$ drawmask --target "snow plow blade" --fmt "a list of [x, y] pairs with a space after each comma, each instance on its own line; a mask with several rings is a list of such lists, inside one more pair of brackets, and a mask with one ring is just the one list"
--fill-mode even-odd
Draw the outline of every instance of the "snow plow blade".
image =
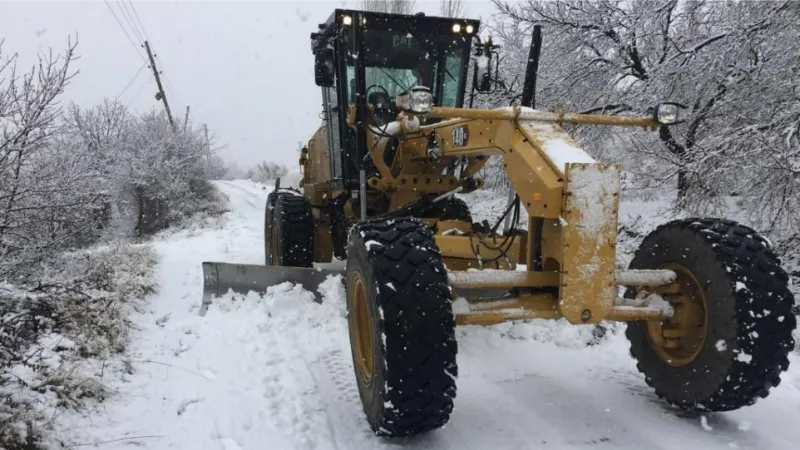
[[266, 293], [267, 287], [289, 281], [298, 284], [314, 294], [317, 302], [322, 302], [321, 294], [317, 290], [317, 286], [324, 281], [328, 275], [337, 275], [344, 272], [340, 270], [244, 264], [235, 264], [216, 262], [202, 262], [204, 280], [202, 304], [200, 310], [200, 315], [204, 316], [212, 302], [212, 298], [224, 295], [230, 290], [236, 293], [245, 294], [252, 291], [261, 294]]

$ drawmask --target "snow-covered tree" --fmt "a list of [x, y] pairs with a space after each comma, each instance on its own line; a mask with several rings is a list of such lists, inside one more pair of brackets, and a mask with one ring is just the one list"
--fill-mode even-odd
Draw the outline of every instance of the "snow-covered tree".
[[364, 10], [369, 11], [399, 14], [414, 14], [416, 6], [416, 0], [361, 0], [361, 8]]
[[456, 18], [463, 17], [466, 13], [466, 9], [463, 0], [440, 0], [440, 15], [443, 17], [449, 17]]
[[70, 42], [62, 54], [44, 53], [28, 71], [19, 71], [15, 55], [5, 57], [0, 46], [0, 448], [40, 448], [34, 444], [40, 431], [33, 425], [44, 421], [30, 381], [11, 375], [9, 368], [18, 363], [29, 367], [59, 393], [59, 403], [76, 404], [79, 397], [103, 396], [103, 391], [72, 377], [72, 370], [41, 363], [36, 350], [39, 339], [55, 331], [75, 342], [75, 356], [103, 355], [123, 349], [129, 323], [123, 318], [124, 304], [152, 293], [152, 283], [145, 280], [156, 259], [143, 246], [132, 250], [123, 244], [81, 253], [80, 249], [96, 242], [111, 243], [114, 237], [140, 237], [181, 221], [184, 217], [201, 212], [220, 213], [222, 205], [207, 179], [214, 169], [203, 132], [197, 129], [173, 131], [163, 111], [137, 116], [115, 101], [106, 101], [92, 109], [71, 105], [63, 111], [58, 99], [75, 74], [71, 69], [76, 46]]
[[207, 159], [207, 163], [209, 172], [208, 179], [214, 180], [227, 179], [228, 173], [233, 169], [228, 166], [222, 158], [217, 155], [213, 155]]
[[92, 202], [91, 196], [77, 198], [69, 193], [71, 185], [86, 182], [87, 172], [75, 169], [85, 164], [84, 160], [70, 156], [67, 147], [54, 151], [53, 145], [60, 130], [59, 115], [61, 111], [56, 100], [74, 75], [69, 69], [74, 57], [75, 44], [69, 43], [62, 55], [55, 55], [52, 51], [39, 57], [38, 63], [25, 73], [19, 73], [16, 57], [4, 55], [0, 47], [0, 279], [18, 267], [35, 263], [37, 256], [70, 240], [72, 230], [64, 230], [63, 225], [82, 213], [82, 209]]
[[278, 178], [284, 176], [288, 173], [288, 169], [286, 166], [272, 162], [267, 162], [265, 161], [258, 164], [253, 168], [250, 169], [246, 174], [247, 178], [259, 182], [264, 182], [273, 181]]
[[796, 139], [798, 98], [796, 78], [798, 51], [792, 36], [800, 35], [799, 3], [788, 1], [762, 2], [728, 2], [657, 0], [622, 2], [600, 0], [547, 2], [541, 1], [508, 2], [495, 0], [500, 14], [491, 28], [503, 43], [500, 79], [503, 89], [483, 101], [495, 106], [515, 101], [521, 91], [532, 25], [543, 25], [544, 40], [537, 86], [537, 107], [607, 114], [643, 113], [660, 101], [677, 101], [688, 106], [689, 117], [684, 124], [650, 133], [606, 127], [572, 127], [584, 146], [599, 158], [621, 160], [644, 186], [661, 188], [675, 185], [679, 207], [697, 214], [713, 214], [725, 207], [731, 195], [737, 196], [744, 207], [754, 208], [753, 219], [763, 225], [798, 229], [797, 208], [791, 206], [798, 188]]
[[152, 112], [139, 117], [133, 115], [120, 103], [107, 101], [93, 108], [81, 108], [72, 104], [63, 112], [57, 100], [73, 75], [69, 70], [76, 46], [70, 44], [62, 55], [45, 54], [28, 73], [18, 74], [15, 57], [0, 59], [0, 151], [0, 278], [30, 275], [46, 259], [61, 250], [83, 246], [104, 238], [152, 233], [195, 213], [215, 208], [216, 198], [208, 182], [212, 166], [202, 130], [189, 128], [174, 132], [163, 112]]

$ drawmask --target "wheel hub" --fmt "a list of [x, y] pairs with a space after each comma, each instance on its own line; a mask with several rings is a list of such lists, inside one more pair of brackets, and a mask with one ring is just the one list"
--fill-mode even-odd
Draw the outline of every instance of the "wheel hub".
[[374, 354], [372, 322], [370, 318], [367, 302], [366, 288], [361, 273], [355, 273], [351, 278], [347, 287], [348, 296], [351, 298], [350, 323], [351, 344], [354, 349], [356, 371], [364, 386], [371, 386], [374, 368]]
[[647, 332], [654, 350], [659, 357], [666, 363], [675, 367], [686, 366], [697, 358], [705, 344], [708, 332], [707, 305], [703, 289], [693, 274], [687, 269], [679, 264], [669, 263], [659, 268], [673, 270], [677, 275], [677, 279], [673, 284], [655, 289], [654, 291], [670, 302], [674, 309], [674, 315], [662, 321], [647, 321]]

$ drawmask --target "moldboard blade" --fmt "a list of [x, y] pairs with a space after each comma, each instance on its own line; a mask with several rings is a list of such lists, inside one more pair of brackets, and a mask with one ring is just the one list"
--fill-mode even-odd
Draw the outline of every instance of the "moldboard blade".
[[202, 262], [204, 280], [202, 304], [200, 310], [200, 315], [204, 317], [214, 297], [218, 297], [225, 294], [230, 290], [236, 293], [246, 294], [251, 291], [261, 294], [266, 293], [268, 287], [288, 281], [294, 283], [299, 284], [305, 289], [313, 293], [317, 302], [323, 301], [321, 295], [317, 290], [318, 285], [324, 281], [328, 275], [335, 275], [342, 274], [343, 270], [338, 270], [281, 266], [273, 266], [246, 264], [236, 264], [216, 262]]

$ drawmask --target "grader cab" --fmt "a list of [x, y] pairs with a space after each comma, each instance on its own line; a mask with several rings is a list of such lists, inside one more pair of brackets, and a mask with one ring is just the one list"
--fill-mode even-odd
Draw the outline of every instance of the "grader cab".
[[[492, 90], [496, 45], [479, 38], [479, 21], [338, 9], [311, 36], [316, 83], [322, 89], [322, 124], [300, 153], [303, 176], [300, 190], [275, 187], [265, 206], [265, 266], [204, 262], [205, 286], [203, 314], [214, 297], [229, 292], [265, 291], [267, 286], [284, 281], [300, 283], [312, 291], [329, 275], [344, 274], [354, 372], [367, 420], [377, 435], [402, 436], [430, 431], [447, 423], [454, 406], [458, 371], [455, 326], [533, 319], [563, 319], [579, 327], [607, 321], [625, 321], [632, 354], [647, 383], [666, 401], [689, 410], [726, 411], [749, 405], [779, 383], [781, 372], [787, 369], [795, 323], [787, 276], [767, 241], [752, 229], [729, 220], [706, 218], [675, 220], [657, 228], [645, 238], [627, 270], [615, 265], [621, 166], [596, 162], [561, 128], [565, 124], [636, 127], [653, 130], [681, 122], [682, 108], [675, 103], [661, 103], [643, 116], [604, 116], [532, 109], [529, 94], [520, 105], [492, 110], [471, 108], [473, 93]], [[454, 194], [468, 194], [484, 185], [478, 174], [491, 155], [499, 155], [515, 194], [496, 224], [473, 222], [468, 205]], [[347, 261], [344, 271], [319, 266], [335, 259]], [[530, 86], [536, 67], [529, 64], [525, 87]]]

